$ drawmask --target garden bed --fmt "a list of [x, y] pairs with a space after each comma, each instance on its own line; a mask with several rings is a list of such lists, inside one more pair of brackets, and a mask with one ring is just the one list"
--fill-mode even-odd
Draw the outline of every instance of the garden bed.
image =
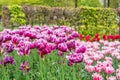
[[32, 80], [84, 80], [120, 80], [120, 42], [116, 40], [109, 41], [105, 40], [98, 40], [90, 42], [90, 41], [85, 42], [80, 40], [81, 39], [78, 33], [73, 29], [69, 27], [63, 26], [54, 26], [50, 27], [46, 26], [40, 26], [42, 27], [36, 26], [32, 27], [28, 26], [22, 26], [17, 29], [13, 30], [6, 29], [1, 32], [0, 37], [0, 51], [1, 49], [0, 58], [0, 73], [1, 71], [0, 78], [3, 80]]

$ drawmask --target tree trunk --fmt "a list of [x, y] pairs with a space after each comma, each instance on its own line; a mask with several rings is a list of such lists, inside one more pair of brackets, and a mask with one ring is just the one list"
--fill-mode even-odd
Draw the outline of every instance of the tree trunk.
[[75, 8], [77, 8], [78, 4], [77, 5], [78, 1], [79, 0], [75, 0]]
[[110, 0], [108, 0], [108, 7], [110, 7]]
[[106, 0], [104, 0], [104, 9], [106, 6]]

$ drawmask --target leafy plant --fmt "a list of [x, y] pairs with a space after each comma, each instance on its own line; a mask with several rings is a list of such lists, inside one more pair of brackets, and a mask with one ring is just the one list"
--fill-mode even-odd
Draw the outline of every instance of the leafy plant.
[[82, 1], [77, 0], [80, 2], [78, 4], [83, 6], [96, 7], [102, 7], [101, 2], [100, 4], [99, 0], [80, 0]]
[[90, 35], [92, 39], [96, 33], [99, 33], [101, 38], [103, 34], [112, 34], [113, 35], [117, 33], [116, 29], [117, 27], [117, 25], [114, 25], [110, 27], [104, 26], [97, 25], [99, 26], [94, 26], [88, 25], [88, 27], [87, 27], [84, 25], [80, 27], [79, 32], [81, 34], [86, 35]]
[[[16, 9], [15, 6], [13, 6], [13, 9], [8, 8], [10, 9], [10, 18], [11, 16], [10, 22], [12, 23], [6, 24], [10, 21], [5, 17], [9, 17], [8, 13], [9, 13], [9, 9], [7, 13], [6, 11], [5, 13], [7, 7], [6, 6], [5, 11], [3, 9], [3, 12], [5, 12], [4, 16], [3, 15], [4, 20], [4, 24], [2, 25], [9, 26], [9, 24], [14, 24], [18, 26], [20, 26], [16, 24], [24, 25], [22, 24], [25, 24], [27, 22], [27, 23], [32, 25], [41, 24], [54, 24], [59, 25], [76, 26], [74, 27], [78, 32], [80, 28], [79, 26], [84, 25], [85, 25], [86, 28], [90, 27], [88, 26], [93, 26], [97, 27], [100, 26], [109, 27], [113, 26], [117, 24], [117, 13], [116, 15], [115, 10], [106, 8], [105, 9], [101, 8], [96, 8], [86, 7], [74, 8], [58, 7], [50, 8], [52, 7], [35, 6], [27, 6], [19, 7], [21, 6], [16, 6]], [[23, 9], [24, 13], [22, 11]], [[26, 18], [27, 21], [25, 21]], [[7, 20], [8, 22], [6, 22]]]
[[13, 5], [8, 7], [10, 12], [10, 18], [11, 16], [10, 21], [13, 25], [13, 26], [20, 25], [24, 25], [26, 23], [25, 16], [24, 12], [22, 11], [22, 7], [18, 5]]

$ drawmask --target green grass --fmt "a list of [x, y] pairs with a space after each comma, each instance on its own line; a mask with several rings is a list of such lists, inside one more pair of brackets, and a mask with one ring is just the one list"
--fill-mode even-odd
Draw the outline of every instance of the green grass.
[[8, 64], [6, 67], [0, 66], [0, 72], [1, 72], [0, 76], [0, 80], [93, 80], [91, 79], [89, 74], [85, 72], [84, 68], [83, 63], [77, 64], [72, 66], [68, 66], [67, 61], [65, 58], [66, 57], [60, 57], [57, 55], [57, 51], [53, 51], [53, 52], [47, 55], [45, 55], [45, 59], [43, 60], [41, 59], [39, 55], [38, 55], [36, 50], [32, 50], [31, 54], [27, 56], [26, 55], [26, 59], [25, 61], [29, 61], [30, 71], [25, 74], [23, 74], [23, 72], [19, 70], [19, 67], [22, 61], [24, 61], [24, 56], [23, 58], [23, 56], [18, 56], [18, 55], [15, 51], [11, 53], [8, 54], [11, 55], [14, 57], [15, 61], [16, 64], [14, 65], [13, 66]]

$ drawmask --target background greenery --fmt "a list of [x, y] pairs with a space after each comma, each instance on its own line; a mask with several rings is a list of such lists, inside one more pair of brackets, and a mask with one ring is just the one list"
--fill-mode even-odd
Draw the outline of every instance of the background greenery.
[[[103, 13], [100, 12], [100, 15], [98, 15], [99, 11], [98, 12], [93, 8], [89, 9], [88, 9], [81, 11], [83, 12], [78, 12], [80, 11], [79, 9], [77, 13], [76, 11], [78, 10], [76, 10], [74, 14], [72, 13], [67, 13], [68, 8], [65, 13], [65, 15], [67, 15], [68, 16], [64, 18], [66, 19], [60, 19], [60, 18], [57, 20], [53, 20], [53, 23], [56, 24], [56, 23], [60, 25], [65, 25], [71, 26], [73, 25], [78, 27], [76, 27], [74, 28], [80, 32], [81, 33], [86, 34], [90, 33], [89, 34], [93, 35], [93, 33], [95, 33], [99, 30], [103, 29], [107, 30], [106, 32], [111, 34], [115, 33], [115, 31], [111, 31], [111, 29], [116, 28], [117, 23], [115, 23], [116, 21], [115, 22], [116, 17], [113, 12], [110, 14], [107, 13], [108, 10], [104, 9], [103, 10], [105, 11], [102, 11]], [[107, 7], [108, 3], [105, 3], [106, 0], [103, 1], [106, 6], [100, 4], [99, 0], [0, 0], [0, 18], [2, 13], [1, 10], [2, 6], [9, 6], [14, 4], [14, 5], [18, 4], [19, 5], [34, 5], [34, 6], [38, 5], [42, 5], [50, 7], [56, 7], [54, 6], [65, 7], [70, 7], [74, 8], [75, 6], [76, 1], [77, 3], [77, 7], [83, 6], [92, 7]], [[27, 16], [23, 14], [21, 10], [16, 13], [15, 12], [17, 11], [13, 11], [16, 9], [12, 9], [12, 12], [10, 9], [10, 12], [12, 19], [10, 19], [10, 23], [11, 21], [12, 25], [17, 26], [16, 24], [22, 25], [26, 23], [28, 24], [32, 24], [33, 26], [34, 22], [36, 24], [44, 24], [45, 22], [49, 23], [49, 18], [51, 15], [50, 13], [49, 17], [45, 17], [46, 14], [50, 12], [50, 10], [44, 10], [44, 16], [43, 13], [39, 19], [35, 19], [35, 18], [39, 15], [35, 14], [30, 15], [29, 14], [29, 12], [28, 12], [24, 14], [28, 14], [29, 16], [26, 17], [28, 17], [33, 16], [29, 19], [25, 17]], [[109, 0], [110, 2], [110, 6], [108, 7], [116, 8], [118, 7], [120, 0]], [[99, 16], [101, 16], [105, 17], [106, 16], [114, 17], [113, 21], [111, 18], [109, 21], [108, 17], [103, 19], [99, 18]], [[60, 10], [59, 10], [54, 12], [59, 13]], [[74, 19], [70, 17], [75, 15]], [[81, 27], [78, 25], [85, 24], [81, 26], [83, 27]], [[76, 13], [78, 16], [76, 16], [75, 17]], [[37, 21], [40, 20], [41, 20], [41, 22]], [[88, 30], [89, 31], [84, 31], [84, 30]], [[79, 14], [83, 14], [82, 15], [78, 15]], [[61, 17], [63, 16], [57, 15]], [[103, 31], [103, 33], [105, 33], [104, 30]], [[109, 15], [114, 14], [111, 16]], [[7, 24], [10, 25], [11, 27], [11, 24]], [[64, 13], [64, 12], [62, 13], [63, 15]], [[35, 20], [33, 21], [32, 21], [33, 19]], [[83, 26], [84, 26], [86, 27], [84, 28]], [[112, 27], [112, 28], [110, 27], [111, 25]], [[69, 10], [68, 12], [70, 12]], [[36, 15], [34, 16], [32, 15]], [[96, 16], [97, 14], [98, 16]], [[9, 23], [8, 21], [7, 23]], [[89, 25], [89, 29], [88, 27]], [[31, 11], [30, 13], [31, 14]], [[18, 14], [20, 15], [17, 15]], [[73, 15], [70, 15], [71, 14]], [[101, 27], [102, 25], [102, 28]]]
[[[102, 1], [104, 2], [104, 6], [103, 4], [102, 6], [99, 0], [0, 0], [0, 16], [2, 14], [1, 9], [2, 11], [2, 6], [5, 5], [11, 5], [15, 4], [24, 5], [39, 5], [52, 6], [53, 8], [53, 6], [68, 7], [75, 7], [75, 4], [76, 2], [78, 7], [81, 6], [98, 7], [107, 7], [109, 6], [107, 6], [109, 4], [106, 2], [107, 0]], [[110, 7], [115, 8], [117, 8], [119, 6], [120, 0], [108, 0], [110, 1], [109, 5], [111, 5], [109, 7]]]
[[[90, 34], [88, 35], [94, 36], [95, 33], [100, 33], [101, 35], [106, 34], [115, 34], [118, 32], [114, 30], [117, 29], [117, 15], [115, 11], [115, 10], [108, 8], [101, 8], [83, 7], [76, 8], [60, 7], [52, 7], [36, 6], [25, 6], [13, 5], [11, 6], [5, 6], [3, 9], [3, 14], [2, 18], [3, 22], [2, 22], [4, 27], [11, 28], [13, 28], [22, 25], [42, 25], [46, 24], [49, 25], [60, 25], [73, 26], [74, 29], [80, 33], [85, 35]], [[117, 11], [119, 11], [118, 9]]]

